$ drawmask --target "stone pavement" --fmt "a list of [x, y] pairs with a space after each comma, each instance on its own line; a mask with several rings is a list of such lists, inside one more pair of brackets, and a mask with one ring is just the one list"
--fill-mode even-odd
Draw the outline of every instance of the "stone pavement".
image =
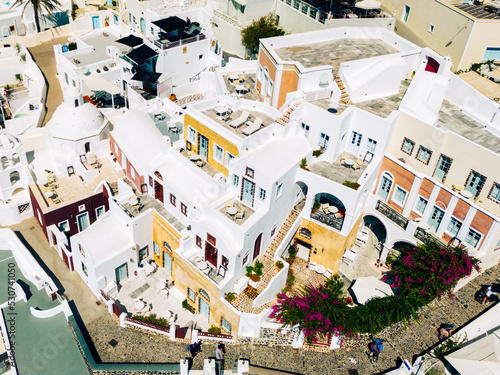
[[[249, 358], [253, 365], [269, 367], [302, 374], [348, 374], [348, 370], [355, 369], [360, 375], [377, 374], [394, 367], [398, 359], [413, 360], [415, 356], [429, 349], [437, 343], [437, 327], [442, 323], [453, 323], [458, 328], [491, 306], [478, 304], [474, 299], [474, 294], [481, 286], [500, 281], [500, 265], [497, 265], [474, 279], [456, 293], [453, 299], [446, 297], [423, 309], [418, 322], [412, 321], [405, 326], [400, 324], [390, 327], [377, 336], [387, 341], [378, 363], [372, 364], [368, 361], [367, 338], [345, 340], [343, 348], [329, 351], [321, 348], [292, 349], [289, 345], [289, 337], [263, 330], [260, 339], [244, 339], [239, 343], [227, 346], [226, 364], [228, 369], [236, 358]], [[76, 304], [76, 315], [81, 316], [102, 362], [177, 362], [187, 355], [186, 343], [170, 342], [167, 337], [146, 333], [138, 330], [121, 328], [116, 318], [109, 315], [103, 305], [96, 305], [96, 299], [76, 272], [69, 273], [64, 263], [58, 256], [55, 250], [49, 247], [42, 231], [38, 225], [34, 217], [12, 228], [20, 232], [33, 251], [39, 255], [41, 262], [49, 268], [53, 276], [64, 289], [64, 294]], [[195, 358], [194, 367], [201, 367], [203, 358], [214, 356], [216, 343], [207, 341], [202, 346], [203, 352]], [[114, 348], [108, 343], [114, 338], [118, 343]]]

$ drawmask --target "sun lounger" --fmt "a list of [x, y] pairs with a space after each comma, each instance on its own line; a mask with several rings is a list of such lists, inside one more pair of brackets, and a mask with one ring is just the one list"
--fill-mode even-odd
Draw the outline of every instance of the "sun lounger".
[[249, 114], [247, 111], [243, 111], [240, 116], [236, 119], [233, 120], [229, 125], [234, 128], [236, 128], [240, 126], [245, 123], [249, 116]]
[[259, 130], [262, 125], [262, 122], [263, 120], [257, 117], [253, 124], [246, 128], [243, 132], [244, 135], [250, 135], [254, 133], [258, 130]]

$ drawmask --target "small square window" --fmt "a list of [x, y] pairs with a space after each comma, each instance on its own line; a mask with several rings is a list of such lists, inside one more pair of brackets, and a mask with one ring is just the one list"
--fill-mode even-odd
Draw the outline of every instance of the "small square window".
[[199, 55], [199, 59], [200, 61], [203, 57], [203, 54]]
[[407, 193], [405, 190], [398, 186], [396, 186], [393, 197], [393, 201], [400, 205], [401, 206], [405, 205], [404, 204]]
[[282, 191], [283, 183], [282, 183], [278, 185], [276, 193], [276, 198], [280, 197], [282, 193]]
[[403, 145], [402, 143], [401, 151], [411, 156], [415, 145], [415, 142], [411, 141], [410, 139], [404, 138]]
[[248, 261], [249, 257], [249, 253], [247, 252], [243, 258], [243, 262], [242, 265], [244, 266]]
[[416, 159], [421, 162], [427, 165], [428, 165], [432, 154], [432, 151], [422, 146], [420, 146], [420, 147], [417, 154]]
[[233, 185], [237, 187], [238, 185], [239, 187], [239, 176], [238, 176], [234, 174], [233, 175]]
[[246, 173], [245, 171], [246, 176], [251, 177], [249, 178], [254, 178], [254, 170], [252, 168], [246, 167]]
[[449, 223], [446, 231], [447, 231], [450, 235], [455, 236], [457, 235], [462, 225], [462, 222], [452, 217]]
[[190, 126], [188, 126], [188, 140], [191, 144], [196, 145], [196, 139], [197, 131], [193, 128]]
[[140, 262], [148, 257], [149, 253], [148, 248], [148, 246], [145, 247], [139, 250], [139, 262]]
[[496, 183], [493, 183], [493, 185], [489, 193], [488, 198], [493, 201], [500, 204], [500, 184]]
[[265, 200], [266, 192], [264, 189], [260, 188], [259, 189], [259, 198], [262, 202], [263, 201]]
[[229, 167], [231, 162], [235, 157], [235, 156], [226, 151], [226, 158], [225, 160], [226, 162], [225, 165], [227, 169]]
[[417, 200], [417, 203], [414, 211], [421, 215], [423, 215], [424, 212], [428, 202], [427, 200], [420, 196], [419, 196]]
[[202, 248], [202, 239], [198, 236], [196, 236], [196, 245], [200, 248]]
[[223, 317], [221, 319], [221, 325], [222, 329], [223, 329], [228, 332], [231, 333], [231, 326], [229, 322]]
[[222, 256], [222, 260], [221, 263], [222, 267], [226, 268], [227, 270], [229, 261], [225, 256]]
[[153, 247], [155, 256], [158, 256], [159, 258], [160, 252], [160, 248], [159, 244], [154, 241], [153, 242]]
[[103, 206], [101, 206], [96, 209], [96, 218], [99, 218], [105, 211], [105, 207]]
[[88, 275], [87, 268], [83, 262], [81, 262], [82, 270], [87, 277]]
[[433, 33], [434, 31], [435, 26], [432, 24], [430, 24], [428, 31], [429, 33]]
[[176, 204], [176, 197], [172, 194], [170, 194], [170, 202], [175, 208]]
[[70, 230], [69, 221], [67, 220], [59, 223], [58, 222], [58, 227], [61, 232], [65, 232]]
[[218, 162], [219, 164], [223, 164], [224, 150], [224, 149], [216, 144], [215, 143], [214, 152], [214, 160]]
[[78, 207], [78, 211], [81, 212], [85, 210], [85, 205], [83, 204], [84, 205], [79, 205]]
[[15, 30], [15, 26], [11, 26], [9, 27], [10, 31], [10, 32], [14, 32]]
[[196, 297], [195, 293], [192, 289], [188, 288], [188, 298], [192, 301], [194, 302]]
[[187, 206], [183, 203], [181, 203], [181, 213], [185, 215], [186, 217], [187, 215]]
[[469, 229], [468, 233], [464, 240], [464, 243], [473, 247], [473, 248], [477, 248], [478, 245], [481, 239], [482, 235], [478, 232], [472, 229]]

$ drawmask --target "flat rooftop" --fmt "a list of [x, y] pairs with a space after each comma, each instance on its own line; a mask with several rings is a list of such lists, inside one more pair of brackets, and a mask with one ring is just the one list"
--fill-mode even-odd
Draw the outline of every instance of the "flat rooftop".
[[[124, 172], [118, 172], [107, 157], [103, 157], [98, 160], [100, 164], [98, 176], [88, 183], [83, 183], [78, 174], [66, 175], [61, 177], [57, 177], [56, 184], [47, 186], [36, 183], [29, 185], [43, 212], [45, 213], [80, 200], [86, 197], [94, 194], [94, 190], [100, 182], [104, 180], [111, 184], [117, 182], [119, 178], [124, 178]], [[92, 165], [84, 163], [87, 168], [97, 168], [98, 164]], [[50, 198], [45, 194], [50, 190], [54, 192], [53, 196]]]
[[484, 128], [485, 127], [462, 112], [452, 103], [445, 99], [441, 107], [439, 114], [439, 118], [436, 127], [450, 130], [486, 148], [487, 149], [496, 153], [500, 153], [500, 138], [499, 138]]
[[154, 198], [147, 194], [144, 194], [137, 197], [139, 204], [137, 205], [131, 205], [128, 201], [121, 204], [131, 215], [135, 217], [141, 214], [150, 208], [153, 208], [160, 214], [176, 229], [180, 232], [187, 227], [181, 222], [172, 214], [166, 209], [162, 203]]
[[[246, 108], [239, 109], [229, 115], [230, 116], [223, 117], [218, 114], [215, 109], [217, 107], [213, 107], [202, 111], [201, 112], [205, 115], [223, 127], [242, 138], [246, 138], [248, 136], [242, 133], [247, 128], [254, 122], [256, 118], [262, 119], [262, 125], [260, 129], [262, 129], [270, 125], [275, 122], [275, 118], [272, 117], [262, 112]], [[234, 128], [229, 125], [233, 120], [237, 119], [241, 115], [243, 111], [247, 111], [250, 115], [247, 123], [242, 125], [237, 128]], [[230, 108], [227, 104], [225, 107]], [[227, 121], [223, 120], [227, 117]]]
[[[328, 179], [336, 182], [342, 184], [346, 181], [357, 182], [364, 172], [367, 167], [369, 163], [363, 162], [360, 169], [356, 170], [350, 167], [340, 164], [340, 155], [334, 162], [322, 161], [313, 163], [308, 166], [309, 171], [313, 173], [321, 176]], [[355, 161], [358, 159], [357, 156], [352, 155], [348, 153], [342, 153], [349, 156], [349, 158]]]
[[[484, 7], [488, 6], [486, 0], [483, 5], [475, 4], [472, 5], [466, 4], [460, 1], [452, 2], [452, 5], [466, 13], [471, 16], [477, 19], [500, 20], [500, 14], [487, 11]], [[499, 9], [498, 7], [492, 6], [495, 8]]]
[[[469, 72], [460, 74], [457, 76], [470, 85], [475, 89], [485, 96], [496, 101], [498, 101], [500, 97], [500, 84], [494, 82], [487, 78], [482, 76], [474, 71]], [[500, 71], [497, 72], [500, 73]]]
[[[15, 263], [15, 279], [23, 288], [28, 298], [28, 302], [20, 301], [16, 302], [13, 308], [4, 308], [2, 312], [6, 319], [13, 316], [16, 322], [15, 327], [15, 359], [20, 374], [56, 374], [54, 373], [81, 375], [89, 373], [68, 325], [63, 312], [49, 318], [37, 318], [31, 314], [30, 307], [42, 310], [53, 308], [60, 304], [59, 300], [52, 301], [44, 290], [37, 290], [36, 286], [26, 279], [9, 249], [0, 249], [0, 274], [7, 275], [8, 264]], [[7, 278], [2, 278], [0, 284], [1, 294], [7, 293]], [[57, 348], [50, 351], [50, 360], [46, 360], [45, 354], [49, 348]]]
[[376, 115], [380, 117], [387, 118], [393, 111], [398, 109], [399, 105], [402, 100], [405, 93], [408, 88], [410, 81], [404, 80], [401, 83], [398, 93], [388, 96], [365, 101], [361, 102], [355, 104], [356, 107]]
[[343, 62], [350, 61], [396, 53], [401, 51], [380, 39], [356, 38], [345, 38], [304, 45], [299, 45], [275, 49], [275, 51], [282, 60], [287, 61], [297, 61], [307, 68], [325, 65], [331, 65], [337, 73], [339, 65]]
[[[73, 51], [71, 55], [67, 57], [69, 60], [74, 62], [76, 66], [84, 66], [112, 59], [112, 57], [107, 54], [106, 47], [109, 46], [114, 46], [123, 51], [129, 51], [131, 48], [115, 41], [121, 39], [108, 32], [104, 32], [100, 34], [80, 39], [85, 43], [93, 47], [94, 51], [83, 51], [80, 53]], [[75, 63], [74, 59], [79, 61], [79, 63]]]

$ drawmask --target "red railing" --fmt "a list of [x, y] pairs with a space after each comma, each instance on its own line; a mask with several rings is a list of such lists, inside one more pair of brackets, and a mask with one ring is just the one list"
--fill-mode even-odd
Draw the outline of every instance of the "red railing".
[[105, 301], [109, 301], [110, 299], [106, 293], [102, 290], [99, 292], [101, 292], [101, 296], [103, 297]]
[[233, 340], [234, 339], [233, 336], [229, 335], [221, 334], [213, 334], [205, 332], [199, 332], [198, 334], [198, 338], [206, 337], [207, 338], [214, 338], [229, 339]]

